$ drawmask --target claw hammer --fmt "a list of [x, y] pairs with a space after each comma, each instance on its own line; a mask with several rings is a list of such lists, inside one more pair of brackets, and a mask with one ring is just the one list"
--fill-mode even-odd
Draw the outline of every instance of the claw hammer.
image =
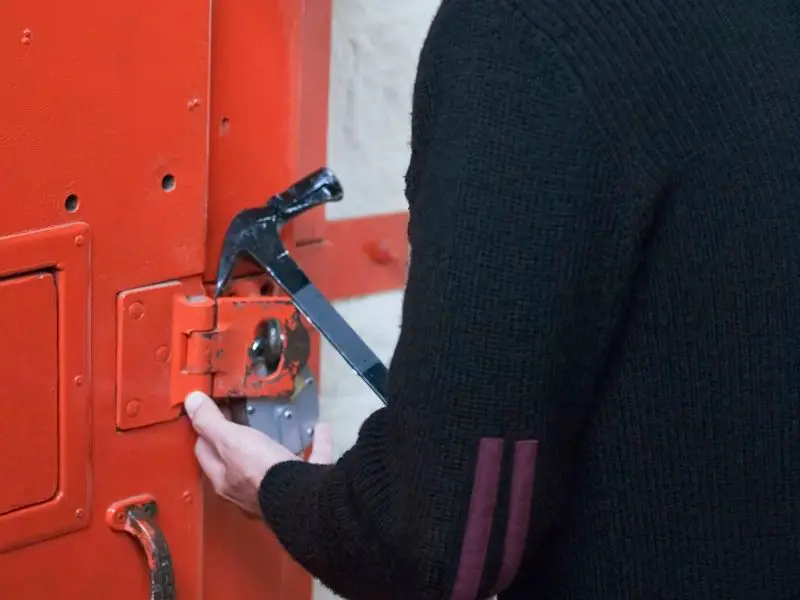
[[243, 210], [234, 217], [225, 233], [215, 285], [215, 299], [222, 295], [239, 260], [243, 258], [250, 259], [266, 272], [286, 293], [298, 310], [327, 340], [356, 373], [373, 391], [383, 403], [387, 403], [388, 369], [310, 280], [292, 258], [280, 239], [280, 231], [283, 225], [293, 218], [313, 208], [331, 202], [339, 202], [343, 197], [343, 189], [338, 179], [330, 169], [323, 168], [305, 177], [283, 192], [272, 197], [263, 206]]

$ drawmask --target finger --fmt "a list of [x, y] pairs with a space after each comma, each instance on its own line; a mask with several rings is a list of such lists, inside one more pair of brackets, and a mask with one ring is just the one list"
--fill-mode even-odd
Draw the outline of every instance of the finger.
[[193, 391], [187, 396], [184, 402], [184, 406], [194, 428], [198, 434], [207, 439], [215, 446], [226, 431], [226, 427], [229, 423], [225, 418], [217, 405], [210, 397], [203, 393], [198, 391]]
[[201, 437], [199, 437], [195, 445], [195, 455], [203, 471], [211, 483], [214, 489], [218, 491], [222, 489], [225, 475], [225, 467], [215, 450], [208, 441]]
[[309, 462], [317, 464], [331, 464], [333, 461], [333, 430], [330, 424], [326, 423], [319, 423], [315, 426], [314, 433], [314, 439], [312, 451], [309, 458]]

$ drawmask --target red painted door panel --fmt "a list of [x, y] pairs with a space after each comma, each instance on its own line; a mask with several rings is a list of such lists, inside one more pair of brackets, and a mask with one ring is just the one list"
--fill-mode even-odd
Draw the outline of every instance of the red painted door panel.
[[[174, 565], [176, 597], [182, 600], [302, 600], [310, 597], [311, 578], [286, 555], [263, 524], [249, 520], [206, 488], [192, 452], [195, 437], [184, 417], [164, 405], [170, 361], [171, 290], [199, 286], [213, 276], [222, 235], [231, 217], [240, 209], [256, 205], [325, 162], [331, 0], [242, 0], [213, 3], [209, 0], [141, 0], [130, 4], [91, 0], [75, 4], [35, 0], [7, 0], [0, 19], [0, 330], [4, 336], [0, 352], [0, 596], [30, 600], [105, 598], [136, 600], [149, 598], [148, 566], [141, 546], [121, 529], [112, 508], [129, 498], [148, 497], [157, 501], [156, 523], [169, 545]], [[327, 224], [321, 211], [298, 220], [287, 233], [287, 243], [312, 278], [332, 298], [400, 287], [404, 281], [405, 217], [378, 217], [369, 222]]]
[[[200, 273], [205, 266], [211, 16], [209, 0], [55, 3], [44, 0], [14, 0], [4, 3], [0, 25], [0, 172], [0, 278], [44, 269], [56, 280], [58, 310], [42, 313], [43, 291], [30, 290], [31, 300], [15, 299], [2, 314], [42, 343], [43, 360], [52, 351], [52, 333], [37, 329], [48, 319], [58, 321], [58, 431], [46, 443], [58, 443], [58, 490], [52, 500], [0, 517], [0, 580], [4, 596], [34, 600], [100, 598], [135, 600], [150, 597], [143, 551], [130, 536], [109, 529], [104, 514], [112, 502], [146, 492], [159, 500], [159, 521], [171, 546], [180, 598], [202, 598], [203, 491], [192, 449], [193, 435], [183, 419], [123, 433], [116, 428], [116, 297], [125, 289]], [[18, 421], [24, 448], [36, 449], [48, 416], [34, 424]], [[17, 365], [17, 353], [31, 351], [21, 342], [0, 348], [0, 365]], [[18, 469], [5, 482], [42, 480], [41, 471]], [[31, 402], [53, 402], [44, 385], [53, 378], [43, 367], [41, 388]], [[11, 425], [0, 421], [0, 438], [9, 436]], [[9, 402], [9, 389], [3, 388], [2, 404]]]

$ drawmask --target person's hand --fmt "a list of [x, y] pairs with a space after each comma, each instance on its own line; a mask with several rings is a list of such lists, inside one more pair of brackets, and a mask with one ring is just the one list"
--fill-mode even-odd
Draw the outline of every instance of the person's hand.
[[[250, 427], [236, 424], [228, 420], [214, 401], [201, 392], [192, 392], [186, 398], [184, 406], [198, 437], [195, 447], [195, 453], [202, 469], [219, 495], [236, 504], [249, 514], [255, 516], [261, 516], [258, 494], [260, 483], [269, 469], [278, 463], [301, 459], [264, 434]], [[332, 461], [332, 437], [330, 427], [319, 423], [315, 429], [314, 446], [310, 461], [326, 464]]]

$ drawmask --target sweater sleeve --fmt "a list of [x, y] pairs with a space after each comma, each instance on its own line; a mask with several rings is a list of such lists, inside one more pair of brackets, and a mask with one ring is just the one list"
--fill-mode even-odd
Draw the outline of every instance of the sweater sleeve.
[[422, 50], [414, 92], [411, 159], [407, 177], [411, 258], [399, 342], [389, 370], [389, 407], [378, 410], [364, 422], [355, 445], [330, 467], [293, 462], [276, 465], [264, 478], [259, 495], [265, 519], [289, 554], [335, 592], [350, 599], [410, 598], [462, 600], [484, 598], [509, 586], [555, 524], [567, 494], [577, 435], [594, 394], [592, 388], [619, 311], [622, 263], [612, 202], [604, 205], [613, 176], [578, 82], [553, 41], [542, 35], [509, 3], [450, 0], [440, 6]]

